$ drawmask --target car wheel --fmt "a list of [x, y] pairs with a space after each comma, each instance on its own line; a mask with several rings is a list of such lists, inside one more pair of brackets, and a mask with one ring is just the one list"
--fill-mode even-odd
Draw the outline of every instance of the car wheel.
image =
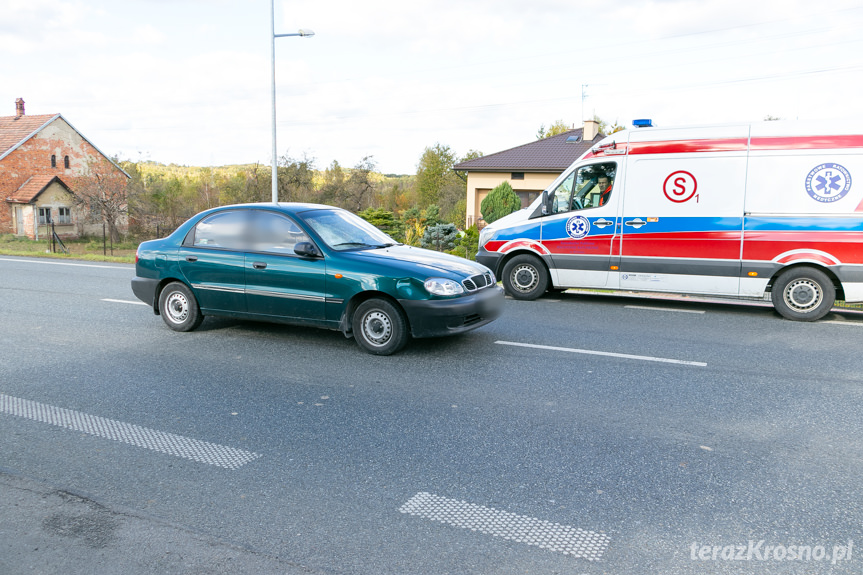
[[408, 341], [407, 323], [401, 310], [394, 304], [384, 299], [374, 298], [360, 304], [353, 315], [352, 324], [354, 337], [361, 348], [370, 353], [377, 355], [390, 355], [402, 349]]
[[506, 292], [514, 298], [521, 300], [535, 300], [544, 294], [548, 287], [548, 272], [540, 259], [531, 255], [524, 254], [515, 257], [508, 261], [504, 267], [502, 281]]
[[778, 277], [772, 289], [771, 298], [775, 309], [785, 318], [801, 321], [814, 321], [820, 319], [830, 311], [835, 301], [835, 288], [830, 278], [824, 273], [816, 269], [807, 267], [800, 267], [787, 270]]
[[172, 282], [165, 286], [159, 297], [159, 306], [160, 314], [168, 327], [175, 331], [184, 332], [195, 330], [201, 323], [203, 318], [195, 298], [191, 291], [185, 284], [178, 282]]

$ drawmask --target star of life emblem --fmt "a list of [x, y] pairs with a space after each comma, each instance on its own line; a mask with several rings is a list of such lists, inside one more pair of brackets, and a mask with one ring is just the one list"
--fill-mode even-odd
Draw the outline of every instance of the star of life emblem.
[[808, 194], [818, 202], [831, 203], [841, 199], [849, 192], [851, 185], [851, 177], [849, 171], [841, 165], [833, 163], [824, 163], [813, 168], [806, 177], [805, 186]]
[[588, 235], [590, 228], [590, 222], [585, 216], [573, 216], [566, 222], [566, 231], [569, 236], [575, 239], [580, 239]]

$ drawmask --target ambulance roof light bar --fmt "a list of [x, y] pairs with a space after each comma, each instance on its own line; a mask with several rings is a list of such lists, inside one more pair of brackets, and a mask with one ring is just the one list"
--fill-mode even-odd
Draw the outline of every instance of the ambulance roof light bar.
[[653, 127], [652, 119], [635, 119], [632, 123], [633, 126], [637, 128]]

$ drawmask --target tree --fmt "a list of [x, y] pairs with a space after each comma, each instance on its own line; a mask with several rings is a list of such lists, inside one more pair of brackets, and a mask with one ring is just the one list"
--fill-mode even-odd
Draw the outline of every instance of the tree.
[[403, 212], [401, 220], [404, 232], [403, 242], [410, 245], [418, 246], [424, 234], [427, 225], [427, 221], [424, 214], [418, 208], [414, 207]]
[[455, 225], [450, 223], [445, 223], [427, 227], [423, 235], [421, 244], [423, 248], [428, 248], [443, 251], [452, 250], [455, 246], [455, 241], [458, 235], [458, 231]]
[[90, 158], [83, 173], [74, 179], [74, 202], [77, 206], [85, 208], [90, 215], [91, 220], [103, 222], [107, 227], [112, 241], [119, 241], [120, 237], [119, 226], [128, 222], [128, 195], [127, 191], [128, 177], [107, 159], [101, 156], [97, 158]]
[[278, 174], [278, 196], [280, 201], [295, 202], [307, 202], [315, 200], [316, 193], [314, 183], [314, 159], [305, 155], [300, 161], [286, 155], [281, 157], [277, 168]]
[[547, 130], [544, 124], [541, 125], [536, 135], [538, 140], [548, 138], [563, 133], [572, 129], [570, 128], [563, 119], [554, 121]]
[[356, 214], [382, 231], [392, 236], [397, 235], [399, 231], [399, 226], [396, 220], [393, 212], [380, 208], [369, 208]]
[[425, 207], [431, 204], [439, 204], [441, 197], [442, 191], [457, 178], [452, 169], [455, 162], [455, 153], [447, 146], [437, 143], [434, 147], [426, 148], [419, 162], [416, 176], [420, 207]]
[[329, 166], [324, 173], [324, 183], [321, 189], [321, 200], [323, 203], [332, 204], [337, 202], [337, 197], [344, 186], [347, 179], [347, 175], [336, 159]]
[[375, 198], [376, 185], [373, 175], [376, 166], [372, 156], [366, 156], [351, 170], [347, 185], [344, 190], [342, 196], [343, 200], [342, 202], [343, 206], [353, 211], [358, 212], [371, 206]]
[[225, 182], [220, 191], [219, 198], [221, 205], [236, 203], [243, 203], [267, 201], [271, 198], [270, 190], [271, 178], [264, 175], [266, 171], [258, 169], [260, 167], [256, 164], [236, 172]]
[[490, 192], [483, 200], [480, 207], [483, 218], [487, 223], [491, 223], [521, 208], [521, 201], [519, 197], [508, 182], [504, 181]]
[[625, 129], [625, 126], [618, 124], [617, 120], [612, 124], [610, 124], [595, 114], [592, 119], [599, 124], [599, 132], [607, 136]]
[[[457, 163], [463, 163], [483, 156], [482, 152], [475, 150], [471, 150], [461, 158]], [[466, 184], [468, 171], [453, 170], [458, 178], [462, 180]]]

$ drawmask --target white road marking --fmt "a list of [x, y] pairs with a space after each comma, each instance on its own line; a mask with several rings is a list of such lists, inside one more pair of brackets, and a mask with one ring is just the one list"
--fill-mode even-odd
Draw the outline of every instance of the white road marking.
[[604, 356], [655, 362], [669, 363], [702, 367], [706, 367], [708, 363], [649, 356], [645, 356], [590, 350], [550, 346], [503, 341], [495, 341], [496, 344], [506, 345], [530, 348], [554, 351]]
[[828, 320], [826, 321], [822, 321], [817, 323], [830, 324], [843, 325], [850, 326], [863, 327], [863, 322], [851, 321]]
[[600, 560], [610, 542], [610, 537], [606, 534], [563, 525], [435, 495], [427, 492], [419, 492], [400, 508], [399, 512], [490, 535], [593, 561]]
[[192, 460], [229, 469], [236, 469], [262, 455], [252, 452], [164, 432], [140, 426], [14, 397], [0, 393], [0, 412], [85, 433]]
[[648, 306], [626, 305], [625, 308], [633, 309], [637, 309], [658, 311], [662, 311], [684, 313], [700, 314], [704, 314], [707, 312], [704, 310], [692, 310], [676, 308], [672, 308], [654, 307]]
[[14, 258], [0, 258], [0, 261], [5, 261], [27, 263], [50, 265], [70, 266], [79, 267], [83, 267], [129, 271], [129, 267], [123, 267], [89, 264], [73, 263], [44, 260], [31, 260]]
[[144, 302], [140, 301], [122, 300], [117, 299], [103, 298], [101, 301], [117, 303], [131, 304], [138, 305], [143, 305], [147, 306], [148, 304]]

